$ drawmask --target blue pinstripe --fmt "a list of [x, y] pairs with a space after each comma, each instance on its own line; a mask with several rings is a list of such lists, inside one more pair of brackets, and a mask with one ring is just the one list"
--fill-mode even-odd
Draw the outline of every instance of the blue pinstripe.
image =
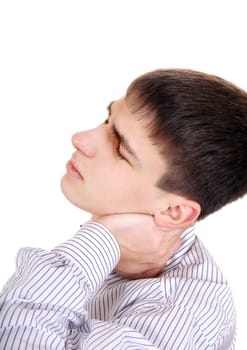
[[119, 246], [112, 235], [104, 226], [90, 222], [82, 226], [74, 237], [49, 253], [40, 249], [25, 248], [20, 251], [17, 258], [17, 271], [6, 284], [0, 298], [0, 350], [68, 349], [72, 350], [81, 349], [105, 350], [122, 349], [205, 350], [234, 350], [236, 319], [234, 304], [230, 289], [223, 275], [206, 249], [196, 236], [194, 228], [190, 228], [183, 233], [181, 247], [169, 260], [163, 272], [157, 278], [130, 281], [122, 278], [112, 272], [119, 259]]

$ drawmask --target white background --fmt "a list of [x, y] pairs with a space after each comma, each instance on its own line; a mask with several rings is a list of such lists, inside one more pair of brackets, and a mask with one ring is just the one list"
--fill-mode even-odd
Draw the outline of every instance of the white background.
[[[0, 202], [1, 207], [0, 222], [0, 289], [14, 270], [16, 253], [21, 246], [34, 246], [49, 249], [73, 235], [80, 223], [88, 219], [88, 215], [78, 210], [66, 201], [60, 191], [60, 179], [64, 172], [66, 163], [72, 152], [70, 137], [75, 131], [92, 127], [103, 121], [106, 116], [106, 105], [114, 99], [122, 96], [131, 80], [145, 71], [163, 67], [180, 67], [191, 68], [219, 75], [247, 89], [247, 60], [246, 41], [247, 27], [245, 1], [175, 1], [139, 0], [105, 1], [21, 1], [1, 0], [0, 5]], [[234, 292], [238, 313], [238, 331], [237, 350], [246, 349], [245, 335], [247, 306], [246, 299], [247, 292], [245, 254], [246, 230], [246, 207], [247, 197], [228, 206], [198, 225], [199, 235], [211, 251], [228, 278]]]

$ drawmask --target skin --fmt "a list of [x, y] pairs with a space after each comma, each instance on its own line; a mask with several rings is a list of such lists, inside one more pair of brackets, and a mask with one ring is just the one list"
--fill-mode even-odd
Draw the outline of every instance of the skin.
[[[164, 161], [158, 153], [155, 146], [152, 145], [146, 134], [146, 131], [140, 121], [130, 113], [125, 100], [122, 98], [111, 105], [111, 114], [106, 122], [92, 130], [76, 133], [72, 138], [72, 143], [76, 150], [73, 154], [71, 160], [74, 166], [84, 178], [82, 179], [72, 177], [68, 170], [62, 180], [62, 189], [66, 197], [74, 204], [80, 208], [98, 216], [115, 213], [133, 212], [138, 213], [152, 214], [157, 207], [163, 195], [162, 191], [155, 187], [155, 184], [163, 172], [165, 167]], [[136, 153], [138, 160], [121, 144], [112, 130], [113, 125], [125, 136], [129, 144]], [[118, 149], [121, 154], [118, 154]]]
[[72, 141], [75, 151], [66, 166], [67, 170], [61, 181], [61, 187], [64, 194], [71, 203], [92, 214], [92, 220], [99, 222], [108, 228], [116, 238], [120, 248], [121, 258], [115, 270], [121, 275], [130, 278], [153, 277], [162, 269], [169, 258], [180, 246], [180, 235], [188, 227], [193, 225], [200, 212], [199, 204], [181, 196], [163, 191], [155, 185], [166, 169], [166, 163], [157, 146], [153, 144], [149, 137], [145, 123], [129, 110], [127, 100], [123, 97], [110, 105], [108, 118], [105, 122], [94, 129], [77, 133], [72, 136]]

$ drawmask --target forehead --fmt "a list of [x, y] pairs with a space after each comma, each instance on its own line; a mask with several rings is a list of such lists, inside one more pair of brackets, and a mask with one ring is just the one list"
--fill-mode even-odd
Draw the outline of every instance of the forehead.
[[128, 102], [127, 98], [124, 96], [110, 103], [108, 107], [110, 113], [114, 123], [118, 126], [121, 126], [122, 132], [126, 129], [127, 134], [132, 135], [132, 134], [139, 135], [143, 138], [148, 140], [148, 129], [146, 125], [145, 120], [136, 112], [132, 109]]
[[138, 128], [138, 130], [142, 130], [147, 137], [149, 133], [148, 122], [151, 118], [147, 118], [149, 117], [143, 113], [145, 112], [141, 109], [138, 109], [135, 104], [133, 99], [125, 96], [124, 96], [119, 99], [114, 101], [109, 104], [108, 108], [112, 114], [114, 114], [117, 119], [121, 119], [123, 122], [136, 124]]

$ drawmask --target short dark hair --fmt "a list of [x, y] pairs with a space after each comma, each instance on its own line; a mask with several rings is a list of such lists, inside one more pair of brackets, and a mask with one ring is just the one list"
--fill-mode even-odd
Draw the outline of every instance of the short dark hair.
[[198, 219], [202, 219], [227, 204], [247, 193], [247, 93], [233, 84], [217, 76], [191, 70], [177, 69], [161, 69], [142, 75], [132, 82], [127, 91], [126, 98], [128, 104], [132, 111], [141, 115], [147, 117], [151, 140], [158, 145], [168, 164], [168, 168], [156, 185], [163, 190], [181, 195], [196, 201], [201, 205], [201, 213]]

